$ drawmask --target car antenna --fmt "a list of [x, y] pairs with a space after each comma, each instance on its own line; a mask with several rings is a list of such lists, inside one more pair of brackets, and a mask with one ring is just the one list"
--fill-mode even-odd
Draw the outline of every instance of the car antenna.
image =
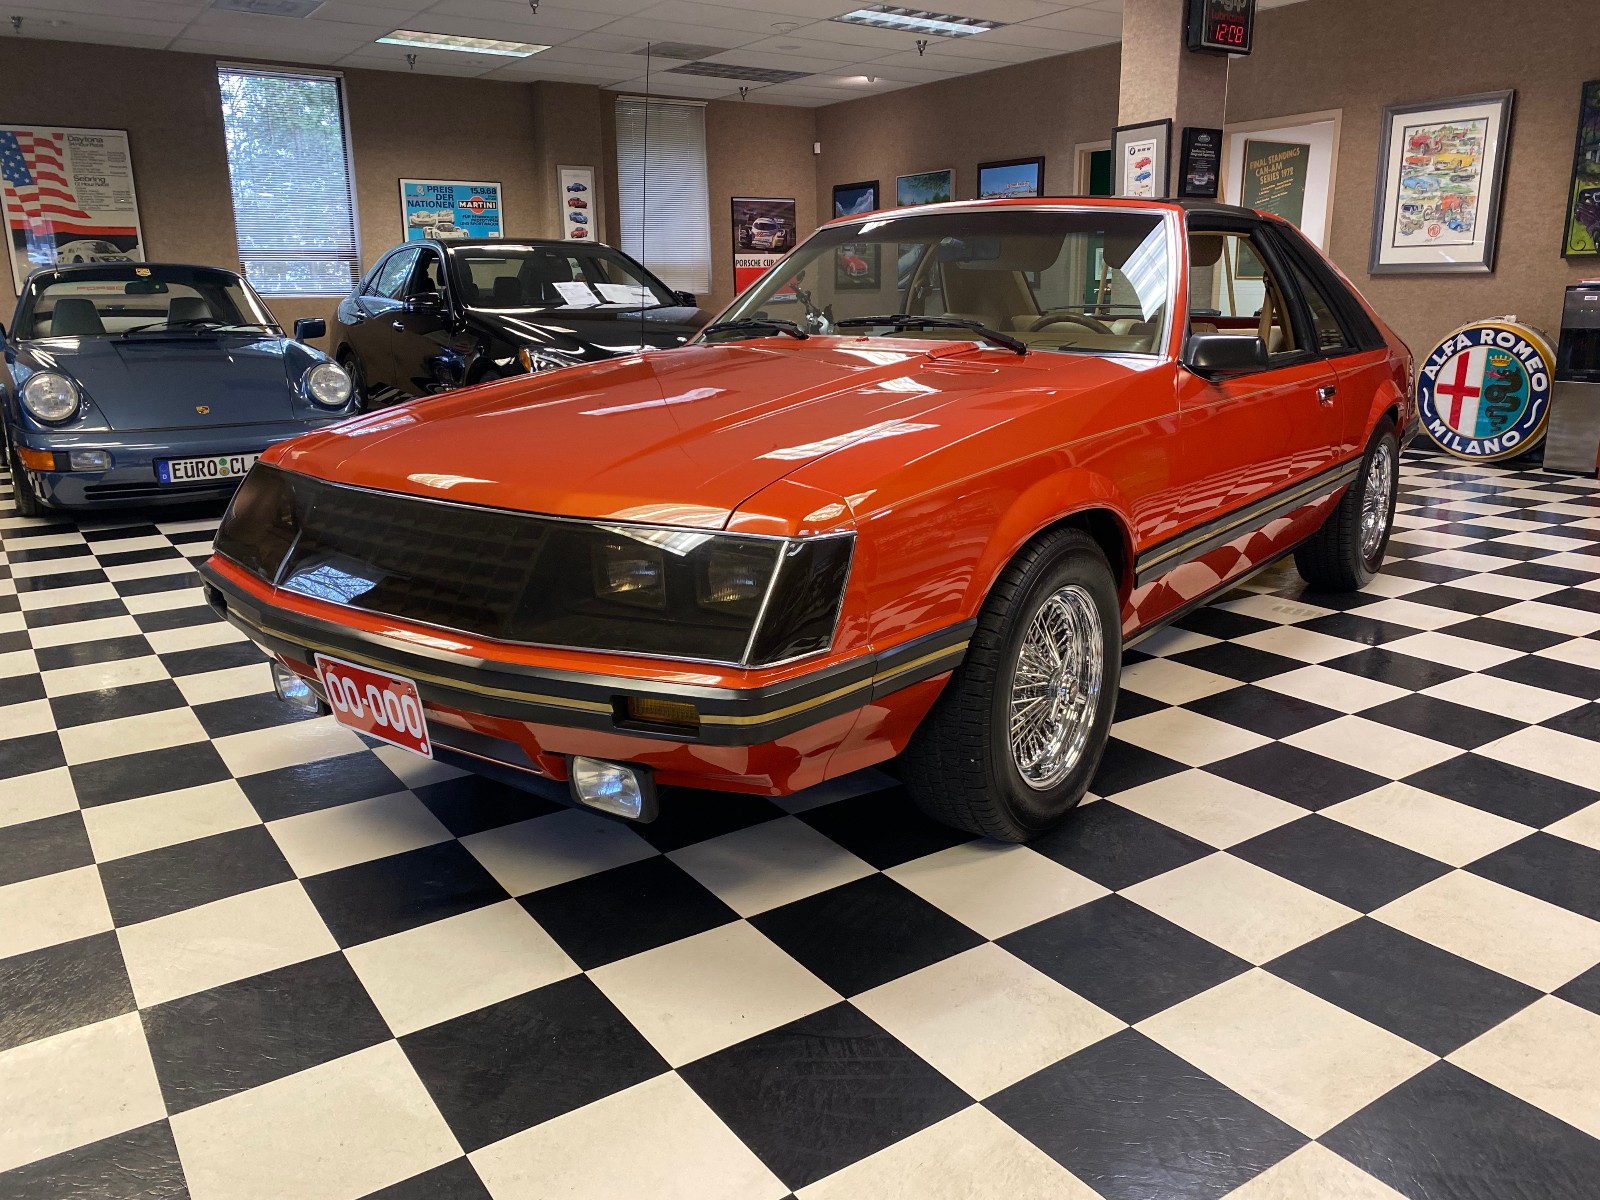
[[[652, 103], [651, 85], [652, 45], [647, 39], [645, 50], [645, 92], [642, 167], [640, 228], [640, 259], [648, 273], [648, 228], [649, 130]], [[646, 319], [643, 303], [638, 308], [640, 354], [645, 354], [646, 345]]]

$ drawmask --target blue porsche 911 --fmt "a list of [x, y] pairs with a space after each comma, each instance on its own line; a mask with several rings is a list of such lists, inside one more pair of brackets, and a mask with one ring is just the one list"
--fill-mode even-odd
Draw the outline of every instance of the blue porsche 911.
[[287, 337], [249, 284], [232, 271], [202, 266], [126, 262], [67, 265], [36, 271], [25, 280], [10, 333], [0, 328], [7, 371], [0, 373], [0, 424], [19, 515], [36, 515], [42, 506], [80, 507], [202, 499], [229, 494], [266, 447], [353, 414], [355, 397], [346, 371], [301, 340], [324, 335], [323, 320], [297, 321], [294, 340]]

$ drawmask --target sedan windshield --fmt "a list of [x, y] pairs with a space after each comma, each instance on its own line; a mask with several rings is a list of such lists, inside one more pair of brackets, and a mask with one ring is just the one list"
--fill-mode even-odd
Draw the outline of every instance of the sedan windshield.
[[451, 254], [459, 287], [469, 307], [494, 310], [527, 309], [647, 308], [679, 305], [672, 291], [634, 262], [605, 247], [568, 248], [564, 246], [491, 245], [456, 248]]
[[820, 230], [760, 279], [704, 336], [710, 341], [762, 336], [760, 322], [785, 322], [807, 333], [981, 340], [1003, 346], [1019, 342], [1028, 350], [1097, 354], [1151, 354], [1161, 352], [1173, 281], [1165, 219], [1158, 213], [1091, 208], [1049, 211], [996, 207], [869, 218]]
[[39, 272], [30, 279], [18, 309], [18, 338], [134, 336], [147, 331], [201, 333], [230, 329], [278, 331], [272, 316], [252, 289], [235, 273], [215, 268], [129, 263], [76, 267], [69, 270]]

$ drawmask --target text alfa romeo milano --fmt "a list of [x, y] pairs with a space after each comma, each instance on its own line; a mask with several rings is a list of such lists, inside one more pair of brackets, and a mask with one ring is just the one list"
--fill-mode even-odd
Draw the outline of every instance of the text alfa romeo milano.
[[[805, 241], [688, 346], [501, 382], [345, 422], [267, 452], [232, 501], [205, 572], [209, 601], [276, 658], [280, 690], [367, 732], [508, 781], [567, 780], [578, 803], [641, 820], [656, 812], [656, 784], [785, 794], [892, 758], [928, 813], [963, 829], [1019, 841], [1057, 824], [1083, 796], [1108, 738], [1124, 647], [1288, 553], [1315, 588], [1356, 590], [1380, 567], [1392, 522], [1401, 442], [1413, 427], [1407, 349], [1301, 234], [1279, 219], [1213, 204], [1027, 200], [937, 205], [836, 220]], [[835, 269], [842, 256], [868, 262], [866, 273]]]

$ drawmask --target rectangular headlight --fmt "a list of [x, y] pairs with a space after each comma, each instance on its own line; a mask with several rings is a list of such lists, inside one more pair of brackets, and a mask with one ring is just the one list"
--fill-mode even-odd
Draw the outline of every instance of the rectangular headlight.
[[699, 605], [754, 616], [771, 578], [772, 564], [770, 555], [753, 553], [738, 547], [725, 547], [713, 545], [699, 561], [696, 579], [696, 598]]
[[663, 554], [658, 548], [638, 542], [615, 539], [593, 542], [591, 553], [596, 597], [613, 599], [625, 604], [658, 610], [666, 608], [666, 572]]
[[215, 541], [216, 551], [269, 582], [274, 581], [294, 541], [300, 525], [290, 481], [285, 473], [272, 467], [257, 463], [250, 471], [234, 496], [219, 526]]

